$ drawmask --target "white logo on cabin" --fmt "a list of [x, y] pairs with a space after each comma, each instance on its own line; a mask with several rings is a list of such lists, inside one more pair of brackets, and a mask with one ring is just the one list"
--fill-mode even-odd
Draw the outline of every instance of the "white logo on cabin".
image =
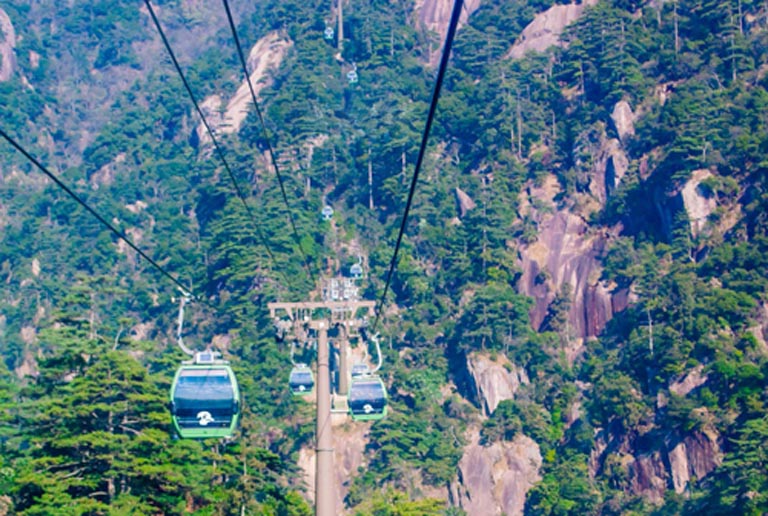
[[207, 411], [202, 411], [197, 414], [196, 418], [198, 419], [200, 425], [202, 426], [206, 426], [210, 423], [214, 422], [214, 420], [211, 414]]

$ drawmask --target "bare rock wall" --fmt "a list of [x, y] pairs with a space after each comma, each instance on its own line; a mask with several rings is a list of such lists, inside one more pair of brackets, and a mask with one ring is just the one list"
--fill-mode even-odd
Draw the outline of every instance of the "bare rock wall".
[[[416, 0], [414, 8], [418, 25], [438, 34], [442, 45], [445, 40], [454, 2], [451, 0]], [[460, 30], [461, 26], [465, 24], [472, 13], [480, 7], [481, 0], [465, 0], [463, 6], [457, 30]], [[429, 61], [434, 64], [439, 57], [440, 53], [436, 51]]]
[[15, 45], [16, 47], [16, 34], [11, 19], [4, 10], [0, 8], [0, 82], [8, 81], [12, 76], [16, 66]]
[[536, 242], [519, 247], [522, 273], [518, 286], [521, 292], [535, 299], [535, 305], [530, 314], [532, 325], [537, 329], [545, 318], [549, 305], [565, 284], [571, 284], [571, 306], [568, 317], [569, 325], [569, 339], [573, 337], [572, 348], [567, 352], [571, 358], [578, 353], [579, 341], [598, 334], [613, 314], [611, 296], [607, 286], [599, 283], [601, 268], [598, 257], [602, 252], [606, 242], [606, 236], [602, 233], [592, 233], [584, 219], [565, 208], [554, 211], [552, 199], [560, 190], [546, 187], [537, 188], [531, 187], [527, 193], [530, 205], [538, 204], [552, 207], [548, 209], [534, 209], [531, 213], [538, 223], [538, 237]]
[[523, 515], [526, 494], [540, 478], [539, 472], [542, 464], [542, 458], [538, 445], [530, 438], [522, 434], [517, 434], [512, 442], [498, 442], [484, 447], [480, 443], [479, 429], [471, 429], [468, 436], [469, 445], [465, 447], [464, 453], [459, 463], [459, 485], [454, 489], [457, 505], [471, 515]]
[[[237, 133], [245, 120], [253, 102], [248, 84], [244, 79], [233, 96], [224, 105], [224, 101], [219, 95], [211, 95], [200, 104], [212, 128], [220, 133], [227, 134]], [[247, 65], [254, 91], [257, 96], [267, 83], [269, 72], [277, 69], [292, 45], [291, 41], [283, 37], [277, 32], [272, 32], [259, 40], [250, 51], [247, 61]], [[197, 136], [199, 141], [204, 144], [210, 142], [210, 138], [202, 123], [197, 129]]]
[[[337, 513], [342, 515], [344, 506], [344, 499], [347, 495], [352, 478], [363, 464], [365, 448], [369, 440], [370, 424], [358, 423], [354, 425], [334, 425], [333, 436], [334, 462], [335, 476], [334, 485], [338, 486], [336, 492], [336, 501]], [[307, 447], [301, 449], [299, 453], [298, 466], [302, 470], [309, 500], [314, 501], [316, 455], [314, 449]]]
[[679, 494], [685, 494], [692, 479], [700, 480], [704, 478], [722, 463], [723, 455], [719, 441], [719, 435], [712, 429], [704, 429], [681, 435], [673, 432], [659, 439], [649, 440], [625, 435], [615, 436], [601, 429], [596, 436], [595, 446], [590, 455], [589, 466], [590, 477], [594, 477], [601, 473], [605, 473], [606, 468], [617, 467], [622, 469], [626, 478], [625, 489], [631, 495], [640, 496], [653, 503], [661, 503], [667, 490], [673, 490]]
[[518, 40], [504, 57], [508, 59], [518, 59], [524, 56], [528, 51], [543, 52], [548, 48], [560, 44], [560, 35], [567, 26], [581, 16], [585, 7], [596, 4], [598, 0], [585, 0], [580, 3], [573, 3], [564, 5], [558, 4], [537, 15], [534, 19], [523, 31]]
[[474, 392], [477, 401], [486, 416], [492, 415], [500, 402], [504, 400], [513, 399], [520, 386], [530, 382], [524, 369], [510, 362], [503, 354], [499, 354], [495, 360], [484, 354], [478, 353], [471, 353], [466, 360], [467, 371], [474, 387]]

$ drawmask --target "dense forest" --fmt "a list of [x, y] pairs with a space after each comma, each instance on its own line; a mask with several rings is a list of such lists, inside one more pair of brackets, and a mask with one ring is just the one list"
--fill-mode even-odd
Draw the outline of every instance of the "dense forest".
[[[360, 463], [341, 486], [346, 512], [355, 515], [566, 514], [765, 514], [768, 504], [768, 3], [756, 0], [597, 0], [574, 4], [549, 0], [466, 2], [381, 325], [390, 414], [376, 423], [347, 423], [339, 430], [362, 438]], [[200, 299], [187, 307], [186, 342], [217, 346], [236, 369], [244, 402], [242, 423], [233, 441], [176, 439], [166, 405], [174, 370], [185, 357], [175, 346], [176, 286], [71, 199], [3, 139], [0, 149], [0, 514], [241, 514], [309, 515], [313, 509], [301, 458], [314, 440], [312, 404], [292, 397], [286, 385], [291, 364], [286, 344], [277, 342], [267, 302], [306, 300], [315, 294], [312, 276], [345, 274], [361, 257], [365, 265], [364, 296], [375, 301], [382, 294], [424, 127], [446, 25], [437, 15], [448, 1], [358, 0], [343, 4], [342, 32], [333, 1], [266, 0], [236, 6], [233, 15], [246, 52], [258, 44], [284, 52], [260, 79], [259, 96], [266, 132], [252, 104], [239, 127], [215, 126], [229, 169], [215, 152], [143, 3], [0, 0], [0, 127]], [[190, 86], [213, 120], [223, 121], [226, 104], [243, 82], [234, 41], [220, 3], [168, 0], [153, 2]], [[468, 462], [485, 451], [523, 458], [532, 471], [513, 507], [497, 476], [487, 474], [494, 487], [472, 485]], [[518, 383], [492, 403], [476, 365], [483, 363]], [[560, 35], [539, 49], [533, 27], [568, 12], [568, 23], [538, 31]], [[271, 146], [285, 183], [288, 206], [268, 154]], [[335, 209], [332, 221], [320, 216], [326, 203]], [[228, 171], [245, 190], [240, 199]]]

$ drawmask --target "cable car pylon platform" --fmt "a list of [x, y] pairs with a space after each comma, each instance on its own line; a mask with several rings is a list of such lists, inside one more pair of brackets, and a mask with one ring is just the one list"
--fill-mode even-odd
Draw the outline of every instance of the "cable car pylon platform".
[[331, 422], [333, 426], [337, 426], [345, 424], [348, 420], [349, 407], [348, 402], [348, 396], [336, 394], [331, 397]]

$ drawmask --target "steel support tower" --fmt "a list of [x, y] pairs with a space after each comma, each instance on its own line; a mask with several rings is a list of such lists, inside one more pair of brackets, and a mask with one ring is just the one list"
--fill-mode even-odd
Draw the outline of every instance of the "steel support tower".
[[[357, 300], [357, 288], [349, 289], [350, 279], [335, 279], [325, 280], [322, 290], [325, 301], [292, 302], [276, 302], [268, 304], [271, 316], [279, 330], [292, 329], [294, 337], [304, 341], [309, 331], [314, 330], [318, 335], [316, 398], [316, 441], [315, 512], [316, 516], [335, 516], [340, 513], [336, 506], [336, 495], [333, 440], [331, 420], [331, 399], [330, 350], [327, 332], [332, 328], [340, 329], [340, 350], [339, 391], [346, 395], [348, 387], [349, 368], [347, 352], [349, 336], [367, 324], [367, 320], [374, 315], [375, 302]], [[339, 285], [348, 287], [339, 289]]]

